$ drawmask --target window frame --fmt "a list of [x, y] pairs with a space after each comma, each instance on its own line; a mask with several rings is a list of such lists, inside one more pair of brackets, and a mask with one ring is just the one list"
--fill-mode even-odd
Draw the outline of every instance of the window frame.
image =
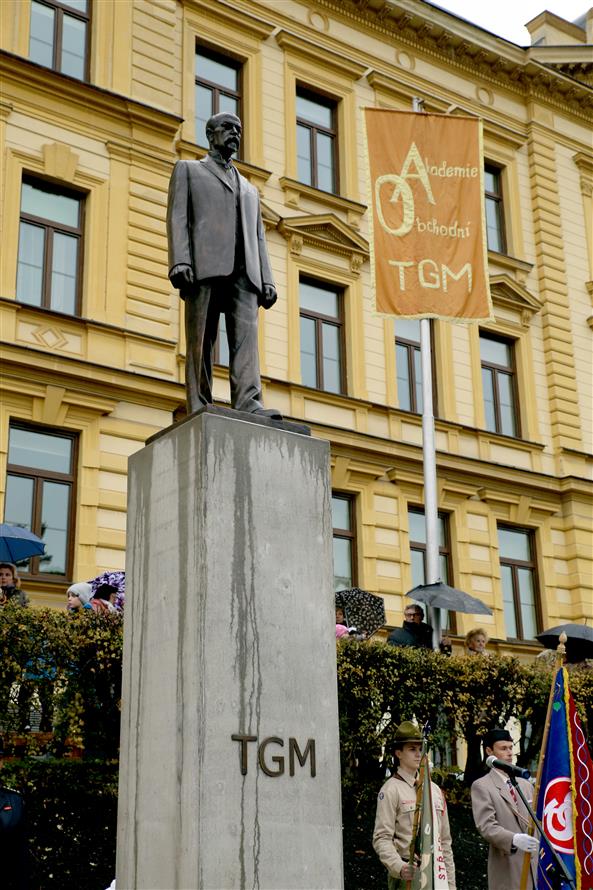
[[[44, 235], [41, 298], [40, 304], [22, 302], [16, 298], [20, 305], [57, 312], [68, 317], [80, 317], [82, 313], [82, 283], [84, 264], [84, 241], [86, 193], [70, 186], [63, 186], [53, 181], [49, 181], [35, 175], [23, 172], [21, 183], [21, 195], [19, 211], [19, 222], [17, 256], [17, 278], [20, 255], [20, 230], [22, 222], [28, 223], [44, 230]], [[74, 312], [70, 314], [54, 308], [51, 303], [51, 282], [54, 236], [56, 232], [72, 235], [78, 238], [78, 248], [76, 268], [76, 284]], [[45, 218], [22, 212], [22, 184], [27, 184], [53, 194], [75, 198], [79, 203], [79, 226], [76, 228]]]
[[[300, 319], [304, 317], [312, 320], [315, 324], [316, 387], [310, 387], [321, 392], [327, 392], [336, 395], [345, 395], [347, 390], [346, 355], [345, 326], [344, 297], [344, 287], [303, 275], [299, 278], [299, 329], [300, 327]], [[330, 324], [338, 329], [338, 340], [340, 352], [340, 390], [338, 394], [323, 388], [323, 323]], [[335, 293], [338, 305], [338, 316], [329, 316], [322, 313], [317, 313], [312, 310], [302, 308], [300, 302], [300, 286], [303, 282], [319, 289]], [[301, 358], [301, 374], [302, 372], [302, 356]]]
[[[540, 633], [543, 627], [541, 605], [541, 600], [537, 562], [535, 530], [531, 528], [516, 526], [506, 523], [497, 523], [497, 537], [500, 530], [505, 530], [522, 533], [526, 535], [529, 547], [530, 561], [518, 560], [508, 557], [503, 557], [500, 550], [500, 542], [498, 538], [498, 553], [500, 567], [505, 566], [511, 569], [513, 604], [517, 631], [520, 635], [516, 637], [507, 636], [506, 640], [522, 643], [537, 642], [524, 636], [520, 592], [517, 573], [518, 568], [528, 569], [532, 572], [534, 593], [536, 633]], [[503, 601], [503, 618], [504, 616], [504, 591], [501, 571], [501, 590]], [[507, 630], [505, 621], [505, 635]]]
[[[295, 111], [297, 139], [298, 146], [298, 131], [299, 125], [309, 129], [310, 166], [311, 182], [302, 184], [329, 194], [340, 195], [338, 116], [338, 100], [331, 96], [302, 83], [297, 80], [295, 96]], [[333, 167], [332, 171], [333, 177], [332, 188], [329, 192], [318, 185], [316, 132], [323, 133], [331, 138]], [[300, 117], [296, 111], [297, 101], [299, 97], [312, 101], [329, 109], [331, 114], [331, 128], [327, 128], [321, 125]]]
[[[245, 143], [245, 122], [243, 118], [244, 88], [244, 60], [231, 53], [212, 48], [209, 44], [202, 42], [196, 37], [194, 57], [194, 107], [195, 105], [195, 92], [198, 85], [213, 91], [212, 112], [209, 117], [219, 112], [220, 104], [220, 94], [231, 96], [237, 100], [237, 114], [242, 123], [241, 145], [236, 156], [239, 160], [242, 156], [241, 148]], [[199, 78], [195, 72], [195, 59], [200, 52], [207, 58], [234, 69], [237, 73], [238, 90], [233, 91], [215, 82]], [[194, 138], [197, 144], [202, 146], [202, 143], [197, 139], [197, 119], [194, 124]], [[202, 138], [206, 139], [203, 147], [209, 147], [205, 134]]]
[[[495, 429], [486, 431], [513, 438], [520, 439], [522, 435], [521, 417], [517, 373], [516, 350], [516, 339], [488, 331], [479, 329], [478, 334], [479, 348], [482, 337], [508, 346], [511, 354], [511, 365], [505, 366], [484, 360], [480, 352], [480, 371], [487, 370], [493, 374], [493, 385], [495, 424]], [[500, 408], [500, 397], [498, 379], [501, 373], [511, 378], [511, 390], [513, 398], [513, 414], [515, 425], [515, 433], [504, 432], [502, 428], [502, 420]], [[482, 398], [484, 396], [482, 381]]]
[[[335, 490], [331, 490], [331, 499], [338, 499], [347, 502], [350, 522], [350, 529], [344, 529], [333, 526], [333, 516], [332, 519], [332, 559], [333, 557], [333, 542], [336, 538], [350, 541], [350, 560], [351, 580], [352, 588], [357, 586], [358, 563], [357, 556], [357, 530], [355, 504], [356, 498], [356, 494]], [[334, 589], [337, 593], [335, 582], [335, 565], [334, 568]], [[349, 589], [347, 588], [338, 588], [341, 589]]]
[[[55, 10], [52, 44], [53, 50], [51, 66], [42, 66], [68, 77], [79, 80], [75, 75], [69, 75], [62, 71], [58, 64], [61, 60], [61, 54], [63, 39], [63, 19], [64, 13], [85, 23], [85, 37], [84, 70], [81, 82], [90, 82], [90, 53], [92, 14], [93, 1], [88, 0], [88, 12], [83, 12], [68, 5], [68, 0], [34, 0], [41, 5]], [[31, 59], [29, 54], [27, 57], [36, 64], [43, 64]]]
[[[69, 474], [22, 465], [8, 463], [8, 455], [6, 469], [6, 489], [9, 476], [33, 479], [33, 493], [31, 515], [31, 531], [41, 537], [41, 522], [43, 498], [41, 493], [43, 481], [55, 481], [68, 483], [70, 487], [70, 499], [67, 520], [67, 541], [65, 561], [65, 574], [39, 571], [40, 556], [31, 557], [29, 563], [29, 571], [23, 573], [21, 580], [42, 581], [42, 582], [57, 581], [61, 583], [72, 577], [75, 547], [75, 530], [79, 447], [79, 436], [78, 432], [65, 429], [28, 423], [12, 419], [9, 424], [9, 432], [14, 429], [69, 439], [71, 443], [70, 470]], [[4, 516], [6, 508], [6, 503], [4, 503]]]
[[[453, 585], [453, 571], [450, 526], [450, 513], [438, 509], [437, 516], [443, 522], [444, 536], [444, 544], [439, 546], [439, 557], [444, 556], [447, 569], [447, 578], [442, 580], [448, 584]], [[426, 559], [427, 547], [426, 543], [412, 540], [410, 531], [409, 518], [408, 521], [408, 535], [410, 555], [410, 573], [412, 569], [412, 551], [421, 552], [423, 564], [424, 578], [426, 579], [427, 574]], [[448, 615], [449, 632], [453, 634], [457, 633], [457, 619], [456, 612], [452, 610], [446, 610]], [[425, 508], [420, 505], [407, 504], [407, 517], [411, 513], [422, 515], [426, 524]]]
[[[394, 333], [395, 365], [398, 408], [406, 413], [422, 415], [422, 410], [418, 410], [416, 391], [417, 382], [421, 385], [422, 381], [417, 381], [414, 362], [414, 349], [421, 355], [421, 341], [412, 340], [406, 337], [398, 336], [397, 331], [397, 319], [396, 317]], [[412, 407], [408, 409], [402, 407], [398, 383], [397, 368], [397, 349], [398, 345], [405, 347], [407, 352], [408, 382], [408, 393]], [[438, 407], [438, 392], [435, 357], [435, 328], [431, 318], [430, 325], [431, 352], [433, 357], [431, 365], [433, 408], [433, 415], [439, 418]]]
[[[484, 196], [485, 206], [489, 200], [495, 204], [497, 211], [497, 216], [499, 227], [498, 232], [500, 239], [500, 251], [488, 245], [488, 249], [496, 253], [503, 255], [508, 255], [508, 242], [506, 229], [503, 182], [503, 167], [497, 164], [490, 162], [484, 162], [484, 174], [489, 173], [495, 176], [498, 187], [498, 191], [494, 192], [488, 191], [484, 183]], [[486, 239], [488, 234], [486, 225]]]

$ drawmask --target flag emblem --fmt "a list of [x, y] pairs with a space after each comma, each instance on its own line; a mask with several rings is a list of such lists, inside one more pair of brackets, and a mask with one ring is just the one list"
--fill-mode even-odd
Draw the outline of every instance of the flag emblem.
[[559, 852], [573, 854], [574, 850], [571, 782], [569, 777], [559, 777], [549, 782], [545, 790], [543, 810], [543, 824], [545, 832], [553, 846]]

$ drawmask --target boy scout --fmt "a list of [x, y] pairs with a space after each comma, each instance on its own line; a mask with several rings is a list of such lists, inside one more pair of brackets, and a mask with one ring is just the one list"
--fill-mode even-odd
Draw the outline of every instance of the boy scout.
[[[396, 772], [388, 779], [379, 792], [373, 838], [373, 847], [388, 872], [388, 890], [404, 890], [407, 881], [411, 880], [416, 866], [408, 862], [416, 804], [416, 776], [421, 761], [422, 737], [419, 729], [412, 722], [404, 721], [396, 730], [394, 751], [397, 764]], [[449, 890], [455, 890], [455, 870], [451, 846], [451, 838], [448, 818], [444, 796], [438, 786], [431, 782], [433, 799], [437, 815], [438, 826], [446, 868]]]

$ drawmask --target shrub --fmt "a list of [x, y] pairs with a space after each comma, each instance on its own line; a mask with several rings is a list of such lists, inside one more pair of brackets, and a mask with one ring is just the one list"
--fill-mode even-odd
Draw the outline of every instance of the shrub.
[[[9, 605], [0, 611], [0, 724], [7, 753], [18, 751], [24, 757], [4, 761], [1, 783], [23, 792], [26, 802], [33, 888], [69, 890], [77, 887], [107, 887], [114, 875], [122, 641], [122, 620], [117, 616], [103, 616], [85, 612], [72, 616], [55, 610], [36, 611]], [[376, 795], [390, 766], [395, 729], [402, 720], [415, 717], [421, 725], [429, 722], [439, 765], [433, 777], [447, 792], [460, 890], [479, 890], [485, 885], [486, 847], [476, 833], [471, 815], [469, 789], [457, 770], [444, 766], [444, 753], [462, 737], [470, 754], [465, 776], [480, 769], [479, 735], [487, 728], [515, 717], [521, 730], [520, 761], [532, 766], [539, 752], [552, 674], [540, 666], [526, 666], [511, 658], [448, 658], [430, 651], [348, 641], [338, 645], [338, 680], [345, 874], [347, 890], [369, 890], [386, 884], [385, 872], [371, 847]], [[572, 672], [571, 688], [582, 718], [593, 726], [593, 672]], [[28, 732], [33, 719], [52, 732]], [[73, 752], [84, 759], [68, 759]]]

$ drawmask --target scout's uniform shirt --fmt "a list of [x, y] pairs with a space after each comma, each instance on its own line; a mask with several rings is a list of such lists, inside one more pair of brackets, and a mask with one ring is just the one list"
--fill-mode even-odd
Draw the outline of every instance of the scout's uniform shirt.
[[[382, 786], [377, 799], [376, 817], [373, 838], [373, 846], [382, 863], [387, 869], [391, 877], [399, 878], [403, 866], [408, 861], [413, 832], [414, 815], [416, 807], [416, 792], [415, 775], [401, 768]], [[451, 837], [445, 800], [440, 788], [431, 782], [432, 794], [437, 817], [450, 890], [455, 890], [455, 870], [451, 847]]]

